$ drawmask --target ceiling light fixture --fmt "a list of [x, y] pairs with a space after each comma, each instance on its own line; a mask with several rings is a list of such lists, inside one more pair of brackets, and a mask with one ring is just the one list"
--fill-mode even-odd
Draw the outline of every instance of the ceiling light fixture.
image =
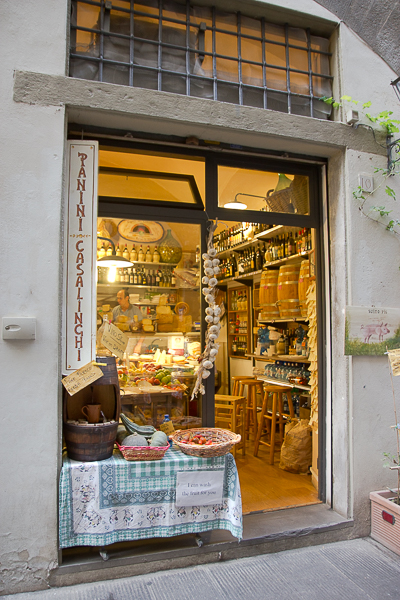
[[234, 201], [229, 202], [225, 203], [223, 207], [226, 208], [230, 209], [243, 210], [247, 209], [247, 205], [244, 203], [237, 200], [238, 195], [246, 195], [248, 194], [237, 193], [235, 196]]

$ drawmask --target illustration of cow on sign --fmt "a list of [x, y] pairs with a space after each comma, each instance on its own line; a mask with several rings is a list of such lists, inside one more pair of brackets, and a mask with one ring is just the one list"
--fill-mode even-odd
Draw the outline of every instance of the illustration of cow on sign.
[[377, 336], [379, 342], [383, 342], [384, 336], [390, 333], [390, 329], [387, 327], [388, 323], [384, 324], [383, 325], [383, 321], [381, 324], [373, 324], [361, 325], [361, 330], [363, 330], [364, 342], [365, 343], [369, 344], [372, 336]]

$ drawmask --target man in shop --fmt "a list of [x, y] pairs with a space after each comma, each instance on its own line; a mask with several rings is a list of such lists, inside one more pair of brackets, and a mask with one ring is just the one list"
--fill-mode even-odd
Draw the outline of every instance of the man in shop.
[[130, 304], [129, 297], [129, 291], [126, 287], [122, 289], [117, 292], [117, 298], [118, 306], [114, 307], [112, 313], [112, 318], [113, 322], [118, 322], [120, 316], [124, 316], [128, 317], [127, 323], [131, 329], [134, 327], [141, 328], [141, 322], [143, 318], [143, 315], [139, 308]]

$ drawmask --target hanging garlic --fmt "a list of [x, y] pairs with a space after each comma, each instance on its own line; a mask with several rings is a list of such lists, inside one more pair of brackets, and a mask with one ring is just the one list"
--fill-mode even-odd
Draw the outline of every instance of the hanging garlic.
[[210, 248], [208, 251], [209, 256], [212, 257], [216, 256], [217, 252], [218, 251], [214, 248]]
[[219, 272], [219, 267], [214, 267], [215, 268], [209, 267], [209, 268], [205, 268], [205, 274], [210, 277], [214, 276], [215, 270], [217, 268]]
[[216, 348], [212, 348], [210, 351], [210, 358], [215, 358], [218, 352], [218, 349]]
[[205, 310], [206, 314], [209, 315], [213, 315], [214, 313], [214, 309], [210, 307], [207, 307]]
[[208, 259], [204, 261], [204, 266], [205, 268], [210, 267], [214, 266], [213, 265], [213, 261], [210, 260]]
[[208, 277], [206, 276], [205, 275], [202, 279], [202, 283], [206, 285], [209, 284], [209, 280], [210, 281]]
[[211, 369], [213, 367], [213, 363], [212, 362], [208, 360], [205, 360], [202, 362], [202, 366], [206, 369]]
[[202, 257], [204, 261], [205, 260], [209, 260], [211, 255], [207, 254], [208, 253], [203, 253]]
[[212, 289], [206, 287], [202, 289], [202, 293], [206, 296], [212, 292]]
[[220, 271], [220, 270], [219, 266], [214, 266], [212, 270], [214, 274], [218, 274]]
[[214, 324], [218, 324], [220, 319], [219, 316], [214, 316], [213, 318], [213, 322]]
[[214, 298], [213, 295], [209, 294], [205, 296], [205, 298], [208, 303], [210, 304], [214, 302]]
[[212, 266], [214, 267], [219, 265], [220, 261], [218, 258], [214, 258], [212, 261]]
[[221, 312], [221, 308], [218, 306], [216, 306], [213, 311], [214, 315], [216, 316], [220, 316]]
[[202, 373], [202, 375], [201, 375], [203, 379], [205, 379], [209, 377], [210, 375], [210, 371], [206, 370], [205, 369]]
[[214, 322], [214, 317], [210, 315], [208, 315], [205, 317], [205, 321], [210, 324]]
[[219, 327], [216, 325], [212, 325], [209, 330], [210, 332], [210, 334], [218, 334], [219, 332]]
[[207, 282], [209, 286], [214, 287], [217, 285], [218, 281], [216, 278], [212, 277], [212, 278], [207, 281], [209, 282]]
[[214, 333], [210, 333], [209, 335], [209, 339], [212, 341], [216, 340], [218, 336], [218, 335]]

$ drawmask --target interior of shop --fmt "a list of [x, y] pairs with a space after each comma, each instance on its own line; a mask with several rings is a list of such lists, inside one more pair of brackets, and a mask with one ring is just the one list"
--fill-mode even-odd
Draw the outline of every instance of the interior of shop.
[[[318, 401], [316, 280], [315, 261], [315, 229], [296, 226], [218, 220], [213, 239], [219, 266], [217, 290], [221, 311], [218, 355], [215, 360], [215, 426], [239, 433], [244, 442], [232, 449], [239, 473], [244, 514], [269, 511], [318, 503]], [[191, 158], [137, 151], [100, 150], [99, 196], [150, 205], [147, 219], [98, 217], [97, 317], [98, 331], [97, 355], [105, 356], [110, 352], [100, 344], [105, 322], [113, 322], [129, 339], [125, 355], [118, 368], [122, 412], [139, 424], [159, 427], [167, 413], [175, 429], [189, 429], [203, 425], [201, 396], [191, 397], [202, 351], [202, 332], [207, 324], [202, 313], [202, 279], [205, 275], [200, 224], [163, 219], [162, 205], [205, 204], [205, 164], [202, 158]], [[242, 209], [245, 220], [246, 210], [307, 215], [310, 210], [308, 177], [297, 174], [218, 166], [218, 207]], [[111, 257], [120, 259], [119, 266], [112, 266]]]

